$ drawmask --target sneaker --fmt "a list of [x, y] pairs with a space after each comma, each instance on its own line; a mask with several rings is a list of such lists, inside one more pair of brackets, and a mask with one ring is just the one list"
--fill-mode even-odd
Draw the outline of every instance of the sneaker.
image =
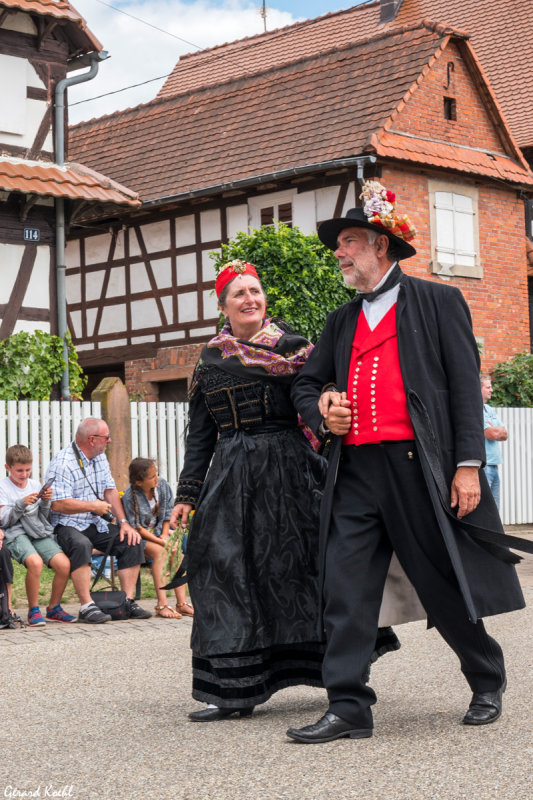
[[151, 617], [152, 613], [141, 608], [135, 601], [131, 599], [126, 600], [127, 607], [129, 611], [129, 618], [136, 619], [146, 619]]
[[82, 623], [95, 624], [105, 623], [111, 620], [111, 616], [102, 612], [95, 603], [91, 603], [84, 611], [80, 609], [77, 621]]
[[45, 626], [46, 622], [41, 613], [39, 607], [35, 607], [30, 609], [28, 613], [28, 626], [34, 627]]
[[62, 609], [60, 605], [58, 605], [51, 609], [47, 608], [46, 615], [46, 620], [62, 622], [67, 623], [71, 623], [75, 622], [75, 617], [67, 613]]

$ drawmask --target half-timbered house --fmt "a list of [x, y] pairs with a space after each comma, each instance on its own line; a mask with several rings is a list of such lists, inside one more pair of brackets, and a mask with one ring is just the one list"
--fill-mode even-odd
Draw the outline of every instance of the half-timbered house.
[[67, 252], [67, 279], [70, 322], [82, 363], [96, 372], [124, 370], [129, 388], [150, 399], [181, 398], [202, 343], [215, 331], [218, 317], [213, 293], [214, 271], [209, 252], [238, 232], [280, 219], [311, 233], [321, 220], [340, 214], [357, 203], [362, 177], [376, 176], [397, 193], [399, 207], [408, 211], [419, 232], [416, 257], [404, 264], [409, 273], [432, 280], [451, 282], [463, 291], [472, 309], [476, 333], [482, 343], [486, 368], [529, 345], [523, 198], [533, 190], [532, 176], [466, 33], [429, 21], [376, 28], [381, 4], [377, 2], [181, 58], [156, 101], [76, 126], [71, 131], [73, 156], [138, 190], [144, 204], [133, 213], [102, 217], [85, 214], [83, 228], [73, 229]]
[[57, 254], [56, 241], [58, 224], [57, 201], [62, 202], [67, 224], [84, 208], [97, 206], [101, 209], [134, 208], [140, 204], [136, 193], [81, 164], [65, 162], [63, 148], [57, 149], [67, 128], [65, 117], [54, 125], [54, 93], [69, 72], [97, 60], [102, 46], [88, 29], [83, 19], [66, 0], [0, 0], [0, 337], [4, 338], [14, 332], [38, 329], [58, 333], [57, 272]]

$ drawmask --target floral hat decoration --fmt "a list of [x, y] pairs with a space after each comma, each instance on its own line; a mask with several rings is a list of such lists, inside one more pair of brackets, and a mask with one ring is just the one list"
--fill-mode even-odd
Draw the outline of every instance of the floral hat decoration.
[[238, 275], [249, 274], [260, 280], [254, 265], [248, 262], [244, 262], [240, 259], [236, 259], [226, 263], [218, 275], [215, 284], [215, 290], [218, 299], [225, 286]]
[[386, 235], [396, 246], [396, 259], [412, 257], [416, 252], [415, 248], [408, 243], [416, 236], [416, 230], [406, 214], [399, 216], [395, 213], [396, 197], [394, 193], [375, 180], [366, 180], [363, 185], [363, 190], [359, 198], [364, 201], [363, 206], [348, 210], [345, 217], [336, 218], [325, 221], [318, 227], [318, 235], [322, 242], [331, 250], [337, 250], [337, 239], [341, 230], [351, 227], [362, 227]]

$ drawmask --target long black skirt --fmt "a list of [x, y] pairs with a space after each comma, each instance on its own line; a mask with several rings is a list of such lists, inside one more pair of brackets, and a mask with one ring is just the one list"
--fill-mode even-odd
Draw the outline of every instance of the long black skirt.
[[251, 434], [239, 432], [230, 437], [220, 437], [198, 503], [187, 545], [189, 591], [195, 610], [191, 640], [193, 655], [193, 698], [224, 707], [249, 706], [264, 702], [279, 689], [296, 685], [322, 686], [321, 668], [324, 646], [319, 628], [318, 544], [319, 512], [326, 461], [314, 452], [301, 431], [295, 428]]

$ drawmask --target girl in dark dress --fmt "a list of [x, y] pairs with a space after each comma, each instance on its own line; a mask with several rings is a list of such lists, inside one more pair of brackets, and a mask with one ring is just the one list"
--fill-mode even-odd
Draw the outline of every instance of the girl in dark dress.
[[299, 420], [290, 400], [291, 382], [308, 357], [312, 345], [281, 322], [265, 318], [266, 298], [253, 265], [235, 260], [224, 267], [215, 283], [219, 305], [227, 320], [221, 332], [204, 347], [194, 374], [189, 410], [189, 424], [184, 465], [179, 480], [171, 524], [187, 524], [191, 510], [195, 508], [180, 580], [187, 581], [195, 612], [191, 642], [193, 653], [193, 697], [209, 706], [188, 716], [195, 721], [219, 720], [236, 713], [246, 717], [277, 690], [294, 685], [322, 686], [321, 671], [323, 648], [318, 631], [318, 546], [319, 508], [326, 461], [312, 449], [317, 442]]

